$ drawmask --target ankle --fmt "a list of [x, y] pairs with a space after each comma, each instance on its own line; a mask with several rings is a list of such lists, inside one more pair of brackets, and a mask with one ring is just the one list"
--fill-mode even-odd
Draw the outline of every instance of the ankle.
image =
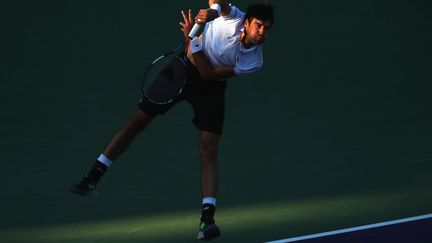
[[91, 169], [87, 174], [87, 178], [88, 176], [91, 180], [98, 181], [99, 181], [101, 177], [105, 174], [108, 168], [107, 166], [99, 161], [96, 161], [94, 165], [93, 165]]
[[202, 210], [201, 221], [202, 221], [207, 224], [210, 224], [214, 222], [214, 216], [216, 208], [215, 205], [209, 204], [203, 204], [202, 206]]

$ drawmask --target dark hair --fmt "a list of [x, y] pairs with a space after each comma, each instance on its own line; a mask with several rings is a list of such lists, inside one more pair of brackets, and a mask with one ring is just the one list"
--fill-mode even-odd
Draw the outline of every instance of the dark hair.
[[273, 7], [269, 4], [252, 4], [254, 5], [249, 5], [247, 9], [247, 13], [245, 15], [245, 20], [246, 18], [249, 22], [252, 21], [254, 17], [255, 18], [264, 21], [270, 21], [271, 25], [273, 25], [274, 19], [274, 11]]

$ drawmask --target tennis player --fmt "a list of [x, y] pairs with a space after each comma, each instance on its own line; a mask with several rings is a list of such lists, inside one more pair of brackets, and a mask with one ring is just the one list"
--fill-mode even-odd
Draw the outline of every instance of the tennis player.
[[261, 68], [263, 64], [262, 44], [266, 39], [274, 20], [273, 6], [266, 4], [255, 4], [248, 7], [246, 14], [236, 7], [228, 4], [226, 0], [209, 0], [210, 9], [201, 9], [193, 19], [190, 9], [187, 14], [182, 10], [183, 21], [179, 25], [186, 38], [195, 23], [205, 25], [202, 35], [191, 39], [187, 51], [187, 62], [186, 73], [187, 83], [184, 90], [174, 102], [166, 105], [157, 105], [143, 98], [138, 105], [138, 109], [120, 130], [115, 134], [93, 166], [80, 182], [72, 186], [70, 190], [75, 193], [86, 196], [97, 196], [96, 186], [102, 176], [116, 159], [124, 152], [138, 134], [146, 128], [156, 116], [164, 114], [177, 103], [181, 101], [186, 101], [190, 103], [194, 112], [193, 124], [200, 130], [200, 157], [202, 161], [201, 181], [202, 201], [202, 210], [198, 235], [199, 240], [210, 240], [220, 235], [220, 229], [216, 226], [214, 218], [219, 175], [218, 166], [218, 146], [223, 130], [225, 107], [225, 98], [224, 94], [227, 84], [226, 79], [238, 75], [255, 72]]

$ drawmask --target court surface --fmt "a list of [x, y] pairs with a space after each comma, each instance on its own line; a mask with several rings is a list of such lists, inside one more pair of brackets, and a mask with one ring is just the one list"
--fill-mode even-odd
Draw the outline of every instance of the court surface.
[[432, 237], [432, 233], [430, 230], [432, 227], [432, 214], [427, 214], [408, 218], [384, 222], [344, 229], [297, 237], [267, 242], [268, 243], [287, 243], [291, 242], [312, 243], [354, 243], [358, 242], [379, 243], [406, 242], [427, 243], [431, 241]]
[[[273, 0], [277, 14], [275, 24], [264, 47], [264, 67], [260, 72], [231, 79], [228, 85], [225, 127], [220, 147], [220, 187], [216, 220], [223, 232], [218, 242], [264, 242], [344, 229], [432, 213], [432, 117], [431, 75], [432, 40], [430, 6], [429, 1], [363, 1]], [[206, 1], [82, 1], [3, 1], [0, 5], [2, 30], [0, 64], [0, 242], [88, 243], [195, 242], [200, 212], [198, 132], [192, 124], [193, 112], [185, 102], [180, 104], [163, 117], [157, 118], [110, 169], [99, 185], [98, 198], [82, 198], [68, 192], [69, 186], [81, 179], [114, 133], [135, 110], [140, 94], [140, 80], [146, 65], [163, 51], [175, 48], [182, 37], [178, 25], [181, 9], [197, 9]], [[244, 9], [250, 1], [232, 1]]]

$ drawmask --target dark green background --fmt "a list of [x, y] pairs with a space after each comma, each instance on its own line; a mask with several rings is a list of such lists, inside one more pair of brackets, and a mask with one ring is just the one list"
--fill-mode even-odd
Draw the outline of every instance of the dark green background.
[[[286, 213], [291, 202], [308, 202], [390, 195], [406, 198], [370, 207], [362, 215], [341, 211], [343, 216], [293, 221], [283, 213], [275, 224], [269, 220], [252, 227], [238, 223], [234, 229], [218, 221], [225, 233], [219, 242], [258, 242], [410, 216], [431, 212], [432, 160], [431, 67], [432, 19], [430, 15], [431, 4], [427, 1], [364, 1], [274, 0], [276, 22], [264, 47], [264, 68], [256, 74], [243, 76], [230, 80], [227, 92], [227, 116], [221, 150], [221, 181], [218, 213], [238, 207], [247, 209], [256, 205], [287, 204]], [[149, 216], [195, 210], [198, 224], [200, 202], [199, 185], [198, 132], [191, 123], [192, 109], [186, 104], [181, 104], [165, 116], [158, 118], [115, 164], [101, 183], [98, 198], [92, 199], [78, 197], [68, 192], [68, 187], [86, 172], [112, 135], [132, 113], [139, 98], [139, 82], [146, 64], [163, 51], [174, 48], [182, 37], [178, 27], [181, 9], [191, 8], [195, 11], [205, 6], [205, 1], [1, 1], [0, 138], [0, 242], [19, 242], [9, 231], [36, 227], [120, 219], [135, 216]], [[171, 237], [168, 229], [159, 242], [194, 242], [195, 228]], [[236, 5], [244, 9], [250, 1], [234, 1]], [[119, 242], [146, 242], [146, 238], [127, 241], [127, 236]], [[83, 239], [79, 242], [107, 242], [102, 239]], [[365, 205], [359, 202], [353, 207], [360, 209]]]

